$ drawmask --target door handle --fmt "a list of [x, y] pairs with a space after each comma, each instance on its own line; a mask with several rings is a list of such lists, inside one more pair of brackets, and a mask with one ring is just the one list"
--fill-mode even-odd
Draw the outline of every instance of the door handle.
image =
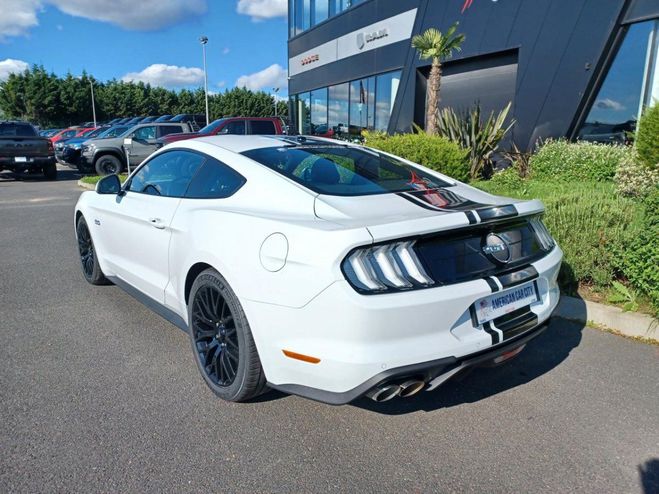
[[165, 225], [160, 218], [150, 218], [149, 221], [150, 224], [154, 227], [158, 229], [164, 229], [165, 227]]

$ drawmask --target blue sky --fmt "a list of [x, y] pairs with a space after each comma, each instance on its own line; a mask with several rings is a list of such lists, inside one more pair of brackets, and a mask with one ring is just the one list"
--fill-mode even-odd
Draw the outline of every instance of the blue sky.
[[207, 50], [209, 90], [218, 91], [238, 85], [270, 91], [273, 86], [281, 87], [280, 96], [286, 95], [286, 43], [287, 39], [286, 0], [0, 0], [0, 80], [10, 72], [35, 63], [44, 65], [46, 69], [60, 75], [70, 72], [76, 76], [85, 70], [99, 80], [122, 79], [142, 80], [169, 88], [196, 87], [203, 85], [201, 47], [197, 38], [204, 33], [209, 39]]

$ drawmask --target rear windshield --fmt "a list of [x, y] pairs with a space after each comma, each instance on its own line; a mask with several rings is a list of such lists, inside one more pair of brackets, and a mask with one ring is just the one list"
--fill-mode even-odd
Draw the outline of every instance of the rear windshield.
[[0, 123], [0, 136], [37, 136], [37, 132], [32, 126], [28, 124], [14, 123]]
[[442, 180], [428, 174], [401, 161], [371, 150], [335, 145], [315, 145], [311, 146], [292, 146], [263, 148], [246, 151], [244, 155], [270, 168], [320, 194], [343, 196], [356, 196], [411, 191], [422, 189], [432, 189], [452, 185]]

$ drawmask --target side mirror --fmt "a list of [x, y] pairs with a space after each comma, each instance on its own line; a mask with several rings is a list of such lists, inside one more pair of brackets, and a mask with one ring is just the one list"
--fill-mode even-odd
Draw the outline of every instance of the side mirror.
[[121, 189], [121, 185], [118, 175], [107, 175], [97, 182], [96, 189], [97, 194], [108, 194], [115, 195], [120, 193]]

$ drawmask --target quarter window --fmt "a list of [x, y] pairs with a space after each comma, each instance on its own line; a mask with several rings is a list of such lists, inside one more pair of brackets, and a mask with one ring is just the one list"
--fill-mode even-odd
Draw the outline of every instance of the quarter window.
[[133, 139], [140, 140], [156, 139], [156, 126], [148, 126], [139, 128], [135, 131], [133, 135]]
[[170, 151], [158, 155], [141, 166], [131, 179], [128, 190], [132, 192], [167, 197], [183, 197], [194, 175], [204, 162], [206, 157], [200, 154], [187, 151]]
[[229, 197], [235, 193], [246, 181], [241, 175], [226, 165], [214, 159], [209, 157], [197, 172], [190, 184], [185, 195], [186, 198], [202, 199], [216, 199]]
[[276, 134], [274, 123], [270, 121], [260, 120], [254, 120], [250, 122], [251, 129], [251, 133], [253, 134], [268, 135], [272, 135]]

